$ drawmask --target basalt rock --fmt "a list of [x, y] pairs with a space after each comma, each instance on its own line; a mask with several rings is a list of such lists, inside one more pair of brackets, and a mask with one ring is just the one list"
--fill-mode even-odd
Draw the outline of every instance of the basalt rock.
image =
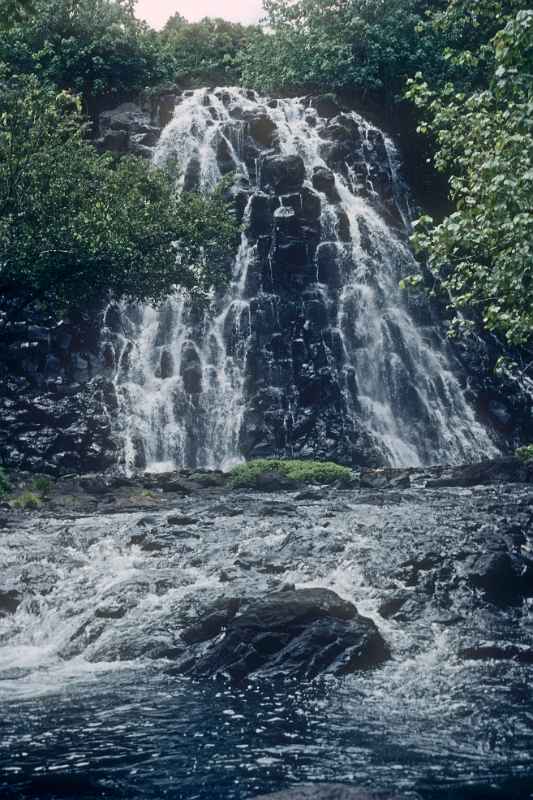
[[470, 646], [459, 651], [458, 656], [464, 660], [485, 661], [491, 660], [502, 661], [512, 661], [518, 663], [531, 665], [533, 662], [533, 647], [514, 645], [480, 644]]
[[330, 201], [336, 202], [340, 199], [336, 188], [335, 177], [334, 173], [324, 167], [315, 167], [312, 180], [314, 188], [318, 191], [323, 192]]
[[[129, 152], [150, 159], [153, 153], [153, 148], [159, 139], [161, 132], [161, 128], [153, 124], [151, 114], [136, 103], [129, 102], [121, 105], [115, 109], [101, 113], [99, 119], [99, 136], [95, 143], [99, 151], [109, 151], [117, 155], [122, 155]], [[163, 109], [162, 114], [163, 119], [167, 119], [168, 115]]]
[[[323, 589], [304, 589], [278, 592], [241, 606], [235, 603], [221, 611], [214, 611], [182, 634], [188, 642], [211, 640], [202, 652], [189, 654], [177, 670], [195, 677], [226, 676], [237, 682], [252, 674], [271, 677], [293, 677], [308, 679], [325, 672], [341, 675], [377, 667], [389, 658], [389, 649], [372, 621], [360, 615], [352, 604], [339, 598], [334, 592]], [[214, 639], [223, 627], [226, 634], [222, 640]]]
[[20, 592], [14, 589], [0, 589], [0, 618], [7, 615], [14, 614], [17, 610], [23, 598]]
[[271, 189], [277, 194], [287, 194], [291, 192], [296, 192], [302, 188], [303, 183], [305, 176], [305, 168], [303, 160], [300, 156], [294, 155], [280, 156], [282, 155], [273, 155], [264, 158], [261, 169], [262, 184], [266, 189]]
[[[114, 390], [106, 378], [110, 354], [100, 348], [99, 338], [100, 316], [57, 322], [49, 319], [43, 311], [31, 310], [23, 322], [3, 324], [0, 336], [8, 346], [4, 348], [0, 362], [0, 413], [3, 424], [0, 429], [0, 451], [3, 464], [9, 469], [27, 470], [52, 475], [99, 470], [112, 466], [116, 462], [117, 452], [109, 418]], [[2, 303], [0, 299], [0, 317], [2, 313]]]

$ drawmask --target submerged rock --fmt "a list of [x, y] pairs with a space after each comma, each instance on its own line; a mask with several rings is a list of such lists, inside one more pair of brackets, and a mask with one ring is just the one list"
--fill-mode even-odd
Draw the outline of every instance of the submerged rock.
[[278, 793], [256, 797], [254, 800], [394, 800], [391, 794], [376, 793], [342, 784], [315, 784], [297, 786]]
[[14, 589], [6, 590], [0, 589], [0, 618], [6, 615], [15, 613], [22, 601], [22, 597], [20, 593]]
[[459, 651], [459, 657], [465, 660], [476, 660], [485, 661], [489, 660], [510, 661], [526, 664], [533, 664], [533, 647], [514, 645], [498, 645], [494, 644], [485, 644], [473, 645]]
[[473, 561], [468, 575], [471, 585], [483, 590], [487, 599], [493, 602], [500, 603], [510, 602], [521, 594], [521, 564], [503, 549], [477, 555]]
[[215, 636], [221, 631], [221, 622], [226, 625], [224, 639], [212, 641], [205, 651], [197, 654], [189, 654], [178, 670], [194, 677], [207, 677], [222, 676], [238, 682], [251, 674], [273, 677], [291, 677], [309, 679], [326, 672], [339, 675], [372, 668], [386, 661], [390, 655], [389, 649], [373, 622], [359, 614], [355, 606], [328, 589], [303, 589], [277, 592], [249, 603], [238, 614], [235, 606], [230, 607], [234, 614], [214, 612], [185, 632], [184, 636], [191, 642], [191, 631], [196, 641], [205, 636], [206, 627]]

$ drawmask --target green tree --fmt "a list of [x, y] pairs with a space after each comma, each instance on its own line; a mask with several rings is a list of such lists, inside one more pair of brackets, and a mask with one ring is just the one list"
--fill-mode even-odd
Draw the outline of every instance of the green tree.
[[36, 74], [43, 80], [82, 95], [90, 110], [101, 97], [117, 95], [123, 97], [171, 78], [172, 66], [161, 49], [159, 34], [134, 17], [134, 3], [129, 0], [34, 0], [29, 11], [11, 24], [0, 40], [0, 60], [8, 65], [13, 73]]
[[365, 95], [371, 94], [390, 103], [402, 93], [406, 78], [422, 67], [434, 65], [439, 57], [429, 34], [421, 38], [416, 27], [423, 22], [425, 10], [436, 3], [428, 0], [279, 0], [264, 0], [270, 33], [256, 33], [248, 50], [242, 55], [244, 79], [247, 83], [267, 90], [305, 88], [347, 89]]
[[69, 307], [85, 307], [109, 294], [138, 301], [164, 299], [177, 283], [197, 293], [208, 291], [211, 286], [224, 281], [238, 229], [220, 193], [205, 198], [197, 194], [178, 196], [170, 178], [140, 159], [129, 157], [115, 161], [110, 155], [99, 155], [85, 138], [77, 100], [71, 95], [43, 87], [34, 76], [4, 79], [0, 85], [0, 290], [4, 308], [15, 312], [21, 306], [38, 302], [57, 314]]
[[8, 28], [17, 21], [25, 17], [33, 8], [33, 0], [0, 0], [0, 29], [4, 28]]
[[259, 29], [214, 18], [206, 18], [197, 23], [188, 23], [177, 13], [169, 19], [161, 34], [162, 46], [166, 58], [172, 63], [176, 82], [190, 86], [200, 86], [209, 83], [229, 84], [240, 83], [242, 78], [240, 58], [251, 38]]
[[[448, 57], [454, 67], [471, 74], [461, 78], [459, 89], [453, 81], [435, 88], [419, 74], [410, 84], [409, 95], [425, 115], [419, 129], [434, 136], [437, 146], [436, 167], [450, 176], [450, 196], [455, 208], [440, 224], [434, 225], [430, 218], [424, 216], [418, 222], [414, 239], [416, 245], [426, 256], [431, 270], [450, 297], [459, 328], [480, 321], [489, 330], [504, 335], [511, 344], [533, 344], [533, 98], [533, 11], [516, 8], [525, 4], [482, 0], [469, 5], [453, 0], [447, 12], [447, 19], [440, 17], [437, 24], [454, 24], [467, 31], [472, 22], [472, 5], [477, 9], [476, 21], [488, 20], [486, 34], [492, 38], [479, 42], [479, 27], [475, 30], [476, 50], [449, 50]], [[495, 18], [501, 28], [493, 35]]]

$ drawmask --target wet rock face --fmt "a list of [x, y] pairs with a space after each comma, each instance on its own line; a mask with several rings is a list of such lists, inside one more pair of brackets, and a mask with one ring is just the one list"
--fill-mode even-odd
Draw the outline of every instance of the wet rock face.
[[[132, 153], [148, 159], [152, 157], [153, 149], [160, 137], [161, 129], [158, 125], [153, 124], [153, 115], [135, 103], [125, 103], [113, 110], [104, 112], [99, 116], [99, 138], [95, 141], [96, 146], [101, 152], [108, 151], [118, 155]], [[160, 112], [163, 119], [168, 121], [168, 114], [163, 100]]]
[[303, 589], [276, 593], [248, 604], [237, 613], [239, 606], [237, 602], [223, 610], [213, 610], [201, 621], [184, 632], [181, 637], [188, 643], [216, 638], [224, 626], [225, 635], [221, 642], [215, 641], [202, 655], [187, 654], [184, 664], [179, 668], [186, 674], [196, 677], [228, 676], [238, 682], [251, 674], [273, 677], [292, 677], [307, 679], [326, 672], [341, 675], [378, 666], [389, 658], [389, 649], [372, 621], [359, 615], [354, 605], [341, 599], [334, 592], [323, 589]]
[[297, 192], [302, 188], [305, 175], [305, 168], [303, 160], [300, 156], [296, 155], [286, 156], [279, 156], [275, 155], [266, 157], [262, 163], [262, 183], [265, 188], [273, 190], [276, 195], [287, 194], [291, 192]]
[[100, 322], [98, 314], [93, 320], [52, 322], [43, 314], [33, 311], [26, 320], [3, 324], [0, 335], [3, 350], [0, 366], [0, 453], [2, 463], [10, 469], [26, 470], [54, 475], [102, 469], [113, 465], [116, 460], [116, 445], [113, 439], [108, 411], [113, 406], [113, 391], [105, 376], [113, 366], [109, 353], [99, 347]]

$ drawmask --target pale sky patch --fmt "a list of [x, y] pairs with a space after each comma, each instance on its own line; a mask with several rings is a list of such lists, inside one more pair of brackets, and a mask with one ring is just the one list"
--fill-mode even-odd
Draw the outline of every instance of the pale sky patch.
[[207, 16], [212, 17], [221, 17], [234, 22], [251, 23], [256, 23], [263, 14], [262, 5], [262, 0], [138, 0], [136, 8], [136, 17], [147, 20], [154, 28], [161, 28], [170, 16], [177, 12], [193, 23]]

